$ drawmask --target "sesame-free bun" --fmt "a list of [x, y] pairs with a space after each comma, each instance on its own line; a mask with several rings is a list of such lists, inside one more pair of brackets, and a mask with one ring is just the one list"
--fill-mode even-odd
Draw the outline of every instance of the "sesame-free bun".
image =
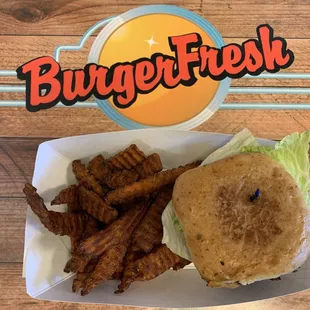
[[[173, 192], [173, 206], [184, 233], [187, 244], [190, 250], [193, 262], [203, 278], [213, 287], [236, 287], [241, 284], [245, 285], [259, 280], [275, 278], [293, 271], [302, 265], [307, 258], [309, 251], [309, 224], [308, 210], [301, 192], [295, 181], [282, 165], [265, 155], [258, 153], [249, 153], [229, 157], [206, 166], [199, 167], [184, 173], [176, 181]], [[254, 200], [249, 198], [259, 189], [261, 195]]]

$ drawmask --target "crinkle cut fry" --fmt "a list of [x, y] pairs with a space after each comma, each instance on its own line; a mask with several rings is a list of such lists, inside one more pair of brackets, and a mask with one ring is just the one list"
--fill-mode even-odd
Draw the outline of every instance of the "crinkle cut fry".
[[[99, 257], [90, 261], [83, 272], [77, 272], [75, 279], [73, 281], [72, 287], [72, 291], [75, 293], [79, 291], [84, 285], [84, 281], [94, 270], [97, 264], [101, 257]], [[115, 271], [108, 280], [118, 280], [121, 278], [121, 274], [123, 270], [123, 266], [121, 265], [120, 265], [118, 270]], [[104, 255], [106, 254], [101, 254]]]
[[[133, 244], [131, 243], [128, 248], [126, 254], [124, 258], [123, 265], [120, 273], [120, 277], [119, 278], [121, 279], [128, 276], [127, 272], [128, 270], [128, 266], [129, 266], [137, 260], [141, 258], [146, 255], [144, 252], [139, 251], [139, 250], [134, 248]], [[129, 271], [130, 273], [130, 270]]]
[[23, 191], [26, 196], [27, 201], [29, 205], [33, 211], [39, 218], [42, 224], [50, 231], [57, 235], [66, 235], [75, 237], [80, 236], [84, 229], [85, 223], [88, 219], [88, 215], [83, 213], [70, 213], [72, 214], [50, 211], [47, 209], [42, 198], [38, 194], [35, 187], [28, 183], [24, 187]]
[[173, 187], [165, 187], [160, 191], [151, 205], [148, 209], [145, 216], [141, 221], [136, 229], [133, 233], [132, 238], [132, 243], [135, 248], [141, 251], [147, 252], [151, 251], [154, 246], [161, 244], [163, 233], [163, 227], [161, 219], [162, 213], [169, 202], [172, 198]]
[[142, 163], [137, 165], [130, 170], [126, 169], [116, 170], [106, 175], [105, 182], [109, 188], [114, 189], [126, 186], [131, 184], [137, 181], [137, 180], [145, 178], [154, 174], [162, 170], [162, 164], [159, 156], [156, 152], [144, 159]]
[[145, 155], [135, 144], [133, 144], [129, 146], [129, 147], [113, 156], [107, 161], [110, 168], [113, 169], [126, 169], [130, 170], [131, 169], [137, 165], [142, 163], [146, 156]]
[[89, 216], [82, 235], [82, 240], [85, 240], [90, 237], [96, 233], [100, 230], [99, 226], [99, 222], [94, 218], [91, 216]]
[[178, 267], [182, 261], [185, 265], [190, 263], [177, 255], [171, 252], [169, 248], [166, 245], [162, 244], [141, 258], [128, 265], [124, 272], [124, 275], [119, 286], [117, 291], [114, 293], [119, 293], [123, 292], [135, 281], [144, 281], [153, 279], [157, 277], [161, 274], [177, 265]]
[[119, 188], [113, 191], [109, 192], [106, 196], [106, 200], [110, 205], [117, 204], [121, 204], [126, 203], [138, 197], [142, 197], [152, 193], [159, 190], [167, 185], [174, 183], [177, 178], [183, 173], [188, 170], [192, 169], [200, 165], [201, 161], [196, 161], [196, 162], [180, 167], [160, 172], [159, 173], [131, 184], [122, 188]]
[[[138, 224], [138, 220], [136, 223], [133, 223], [130, 231], [127, 231], [127, 234], [121, 239], [119, 243], [109, 248], [101, 254], [101, 257], [92, 259], [84, 269], [83, 272], [78, 272], [77, 277], [73, 284], [73, 291], [75, 292], [82, 288], [82, 295], [88, 294], [93, 288], [109, 279], [120, 279], [123, 269], [123, 260], [125, 255], [127, 251], [128, 245], [131, 240], [131, 235], [133, 231]], [[90, 276], [89, 273], [89, 266], [94, 266], [93, 261], [97, 264], [92, 268]], [[147, 207], [148, 203], [149, 202], [145, 201], [140, 204]], [[87, 262], [82, 260], [80, 261], [84, 264]], [[146, 209], [142, 213], [142, 217], [145, 213]]]
[[[71, 249], [71, 252], [73, 256], [67, 263], [64, 269], [64, 272], [68, 273], [71, 271], [73, 271], [73, 267], [76, 263], [74, 259], [74, 256], [76, 249], [81, 241], [81, 240], [85, 240], [93, 235], [99, 231], [99, 224], [97, 220], [90, 216], [88, 216], [88, 221], [86, 222], [82, 236], [77, 240], [76, 246], [75, 247], [73, 252]], [[78, 258], [76, 257], [75, 257], [76, 260]]]
[[111, 224], [105, 229], [95, 234], [89, 238], [81, 242], [75, 254], [72, 258], [73, 262], [72, 271], [78, 271], [82, 272], [89, 261], [94, 258], [99, 256], [110, 248], [117, 244], [123, 242], [128, 236], [130, 236], [145, 214], [149, 203], [147, 200], [142, 202], [134, 208], [125, 213], [117, 220]]
[[[58, 195], [51, 201], [51, 205], [70, 204], [75, 205], [73, 204], [77, 204], [78, 186], [76, 185], [70, 185], [70, 186], [60, 191]], [[73, 212], [75, 210], [70, 210], [70, 212]]]
[[107, 204], [105, 202], [101, 197], [94, 192], [91, 191], [82, 186], [80, 186], [79, 191], [79, 198], [82, 210], [83, 209], [84, 210], [92, 216], [103, 223], [108, 224], [112, 223], [117, 217], [118, 215], [118, 211]]
[[108, 280], [120, 269], [130, 241], [129, 236], [126, 241], [118, 244], [112, 247], [105, 252], [101, 257], [92, 273], [84, 279], [83, 287], [81, 293], [82, 297], [86, 295], [94, 288]]
[[111, 189], [114, 189], [122, 187], [133, 183], [138, 180], [139, 176], [139, 175], [135, 170], [131, 170], [123, 169], [122, 170], [118, 170], [114, 172], [112, 172], [106, 177], [105, 182]]
[[95, 178], [89, 171], [84, 164], [82, 164], [80, 160], [74, 160], [72, 163], [72, 169], [74, 173], [77, 180], [78, 180], [79, 184], [93, 191], [103, 198], [108, 191], [108, 189], [103, 187], [97, 182]]
[[163, 169], [162, 164], [160, 157], [157, 153], [155, 153], [150, 155], [141, 163], [134, 168], [137, 173], [139, 174], [139, 178], [142, 179], [143, 179], [156, 173], [161, 171]]
[[102, 184], [106, 184], [109, 188], [114, 189], [128, 185], [142, 178], [145, 178], [162, 170], [162, 164], [159, 155], [155, 153], [145, 158], [145, 156], [134, 144], [128, 148], [120, 152], [108, 160], [104, 160], [103, 155], [98, 155], [89, 162], [88, 168], [91, 174]]
[[100, 184], [105, 184], [105, 181], [108, 176], [112, 173], [112, 170], [107, 163], [107, 162], [101, 154], [99, 155], [98, 155], [91, 160], [88, 165], [88, 169], [93, 176], [94, 176], [96, 180], [100, 182]]
[[[81, 210], [80, 205], [78, 199], [78, 186], [76, 185], [70, 185], [70, 186], [60, 191], [58, 195], [51, 201], [51, 205], [55, 205], [66, 204], [68, 205], [68, 214], [69, 214], [82, 211]], [[70, 237], [71, 247], [71, 252], [72, 254], [75, 250], [80, 241], [81, 237], [77, 236], [78, 237]], [[69, 270], [68, 269], [71, 263], [70, 260], [66, 265], [65, 270]]]
[[77, 292], [80, 288], [82, 288], [83, 283], [86, 278], [95, 268], [99, 260], [99, 258], [94, 258], [96, 259], [93, 259], [88, 263], [83, 272], [77, 272], [74, 280], [72, 286], [72, 290], [73, 292]]

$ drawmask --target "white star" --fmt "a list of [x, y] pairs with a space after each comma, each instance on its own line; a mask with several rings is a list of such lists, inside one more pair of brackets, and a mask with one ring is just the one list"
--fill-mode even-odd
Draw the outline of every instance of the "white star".
[[150, 48], [155, 44], [160, 44], [158, 42], [154, 41], [153, 35], [149, 40], [145, 40], [145, 42], [147, 42], [149, 44]]

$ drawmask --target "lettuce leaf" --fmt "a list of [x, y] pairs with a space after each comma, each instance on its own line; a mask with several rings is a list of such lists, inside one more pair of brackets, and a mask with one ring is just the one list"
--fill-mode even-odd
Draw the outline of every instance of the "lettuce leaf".
[[[163, 230], [163, 236], [162, 243], [166, 244], [171, 251], [180, 256], [190, 261], [191, 261], [191, 255], [186, 243], [182, 228], [176, 216], [173, 207], [171, 200], [164, 211], [162, 216]], [[239, 154], [244, 146], [249, 146], [253, 147], [258, 146], [256, 139], [251, 133], [248, 129], [244, 129], [233, 137], [228, 143], [211, 154], [203, 161], [201, 165], [203, 166], [232, 155]]]
[[309, 150], [310, 136], [310, 131], [306, 131], [302, 133], [294, 133], [286, 137], [282, 140], [276, 144], [274, 148], [270, 147], [258, 146], [245, 146], [242, 148], [242, 152], [256, 152], [265, 154], [282, 164], [287, 171], [295, 180], [303, 195], [308, 207], [310, 207], [310, 191], [309, 170], [310, 168], [308, 150]]
[[175, 225], [175, 229], [179, 230], [177, 231], [182, 231], [182, 229], [177, 217], [176, 218], [176, 214], [173, 218], [173, 224]]

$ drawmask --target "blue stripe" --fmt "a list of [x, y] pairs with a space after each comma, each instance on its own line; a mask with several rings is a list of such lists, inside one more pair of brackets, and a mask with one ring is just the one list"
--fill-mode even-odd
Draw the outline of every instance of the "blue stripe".
[[[304, 103], [295, 103], [297, 104], [292, 103], [284, 104], [264, 103], [258, 104], [260, 103], [223, 103], [219, 109], [224, 110], [236, 110], [247, 109], [252, 110], [256, 109], [277, 110], [310, 110], [310, 104]], [[58, 107], [71, 108], [77, 107], [75, 108], [98, 108], [97, 103], [95, 102], [89, 102], [79, 102], [74, 105], [69, 107], [62, 104], [56, 106]], [[0, 100], [0, 107], [25, 107], [25, 101], [19, 100], [14, 101], [4, 100]]]
[[[300, 88], [280, 87], [233, 87], [228, 90], [228, 93], [233, 94], [296, 94], [301, 95], [306, 94], [310, 94], [310, 88]], [[25, 85], [0, 85], [0, 92], [25, 92]]]

